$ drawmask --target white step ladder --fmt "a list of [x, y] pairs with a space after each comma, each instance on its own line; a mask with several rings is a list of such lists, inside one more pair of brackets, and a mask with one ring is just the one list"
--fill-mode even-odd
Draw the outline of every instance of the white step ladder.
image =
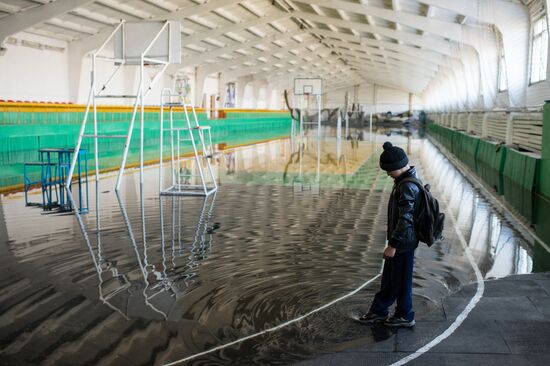
[[[170, 89], [163, 89], [161, 97], [160, 122], [160, 156], [159, 179], [159, 195], [197, 196], [208, 196], [217, 191], [217, 184], [211, 162], [215, 154], [211, 134], [210, 126], [200, 126], [194, 105], [188, 106], [183, 95], [173, 93]], [[193, 149], [193, 156], [198, 174], [194, 174], [190, 171], [182, 170], [182, 156], [181, 143], [185, 141], [190, 141]], [[163, 173], [164, 151], [163, 136], [165, 132], [169, 133], [170, 143], [170, 155], [171, 183], [169, 187], [165, 187]], [[185, 116], [186, 127], [175, 127], [174, 122], [174, 108], [182, 108]], [[164, 128], [164, 112], [166, 108], [169, 112], [169, 126]], [[200, 184], [193, 184], [193, 177], [200, 178]], [[189, 116], [189, 109], [192, 113], [192, 117]]]

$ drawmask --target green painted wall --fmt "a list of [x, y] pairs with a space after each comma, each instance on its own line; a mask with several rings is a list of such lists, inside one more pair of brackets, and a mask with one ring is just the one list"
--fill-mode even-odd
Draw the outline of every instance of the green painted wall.
[[[84, 112], [0, 112], [0, 188], [23, 184], [23, 161], [39, 161], [38, 149], [48, 147], [62, 148], [75, 146]], [[211, 126], [213, 143], [224, 143], [230, 146], [283, 137], [289, 135], [291, 122], [289, 115], [284, 113], [255, 113], [237, 112], [239, 113], [228, 113], [228, 119], [208, 120], [204, 113], [198, 113], [200, 124]], [[146, 112], [144, 132], [145, 139], [144, 152], [144, 161], [159, 160], [159, 112]], [[98, 128], [100, 134], [126, 134], [132, 113], [120, 112], [98, 112]], [[119, 166], [124, 144], [124, 139], [100, 139], [99, 143], [100, 169], [107, 169]], [[139, 122], [134, 127], [128, 160], [128, 164], [138, 163], [139, 159]], [[82, 147], [89, 149], [90, 168], [93, 168], [93, 139], [84, 139]], [[183, 127], [185, 123], [184, 112], [174, 114], [176, 125]], [[182, 152], [191, 151], [191, 143], [187, 142], [182, 145]], [[93, 124], [88, 122], [87, 133], [93, 133]], [[169, 142], [165, 140], [164, 148], [168, 154]], [[38, 178], [40, 172], [36, 171], [33, 178]]]
[[531, 222], [534, 222], [534, 197], [533, 196], [536, 191], [536, 185], [537, 175], [539, 168], [540, 159], [528, 153], [524, 153], [513, 149], [507, 149], [506, 157], [503, 170], [503, 179], [504, 195], [507, 201], [511, 203], [521, 214]]
[[503, 195], [514, 208], [533, 224], [537, 222], [538, 213], [535, 194], [539, 183], [539, 175], [541, 171], [540, 158], [531, 153], [525, 153], [488, 141], [430, 123], [428, 129], [430, 134], [448, 150], [464, 163], [498, 193]]
[[[543, 196], [538, 193], [535, 193], [536, 215], [538, 221], [535, 226], [537, 236], [543, 241], [548, 244], [550, 244], [550, 226], [549, 222], [550, 204], [550, 199]], [[545, 248], [544, 249], [540, 243], [535, 242], [535, 249], [533, 254], [534, 258], [534, 265], [536, 265], [535, 271], [550, 271], [550, 255]]]
[[[550, 243], [550, 101], [546, 101], [543, 111], [543, 129], [542, 148], [539, 173], [537, 181], [537, 191], [535, 194], [535, 200], [536, 222], [535, 226], [537, 234], [545, 243]], [[539, 248], [538, 251], [539, 256], [546, 252], [543, 248]], [[550, 270], [550, 259], [547, 268], [544, 270]], [[535, 255], [538, 254], [536, 250]]]
[[503, 174], [503, 170], [507, 153], [507, 149], [490, 141], [480, 140], [476, 156], [476, 173], [490, 186], [499, 194], [504, 194]]
[[[452, 130], [429, 121], [428, 132], [432, 137], [463, 162], [497, 192], [503, 195], [510, 204], [534, 226], [537, 235], [545, 244], [550, 244], [550, 103], [547, 102], [544, 108], [543, 121], [543, 140], [541, 157], [531, 153], [522, 152]], [[539, 242], [535, 241], [533, 255], [534, 271], [550, 271], [550, 254]], [[471, 155], [475, 152], [473, 162]]]
[[546, 101], [543, 111], [543, 130], [542, 147], [540, 167], [540, 173], [539, 192], [547, 198], [550, 198], [550, 101]]

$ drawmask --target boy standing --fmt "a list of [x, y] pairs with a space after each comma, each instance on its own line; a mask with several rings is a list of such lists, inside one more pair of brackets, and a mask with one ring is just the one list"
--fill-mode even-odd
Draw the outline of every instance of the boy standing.
[[[383, 146], [384, 150], [380, 156], [380, 167], [395, 180], [388, 206], [388, 220], [387, 234], [388, 244], [383, 253], [385, 259], [380, 290], [376, 294], [369, 311], [360, 317], [359, 321], [366, 323], [382, 322], [391, 327], [413, 327], [415, 323], [412, 302], [412, 282], [413, 276], [414, 254], [419, 242], [415, 230], [414, 223], [415, 209], [420, 199], [420, 189], [414, 182], [404, 181], [406, 177], [416, 178], [416, 168], [409, 166], [409, 159], [403, 149], [393, 145], [389, 142], [385, 142]], [[388, 308], [397, 300], [396, 312], [388, 319]]]

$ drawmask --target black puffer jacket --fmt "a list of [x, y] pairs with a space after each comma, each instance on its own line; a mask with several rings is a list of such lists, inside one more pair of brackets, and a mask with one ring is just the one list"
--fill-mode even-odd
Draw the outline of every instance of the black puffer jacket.
[[397, 253], [401, 253], [416, 249], [419, 242], [416, 235], [414, 225], [414, 217], [420, 198], [420, 188], [414, 183], [410, 182], [398, 183], [407, 177], [416, 177], [416, 169], [412, 166], [410, 169], [396, 178], [388, 206], [388, 228], [387, 232], [388, 244], [396, 249]]

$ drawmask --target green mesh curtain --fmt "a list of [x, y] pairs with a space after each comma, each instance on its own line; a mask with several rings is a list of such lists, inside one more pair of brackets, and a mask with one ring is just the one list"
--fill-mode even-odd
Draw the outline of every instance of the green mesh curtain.
[[[0, 112], [0, 188], [22, 184], [23, 180], [23, 161], [39, 161], [38, 148], [70, 148], [75, 146], [81, 122], [84, 116], [84, 112]], [[244, 144], [288, 136], [290, 132], [291, 119], [287, 113], [276, 113], [238, 112], [228, 114], [228, 119], [208, 120], [204, 113], [198, 113], [199, 124], [211, 127], [213, 144], [224, 143], [228, 146]], [[159, 112], [146, 112], [145, 116], [144, 139], [144, 161], [159, 161]], [[98, 112], [98, 128], [100, 134], [126, 134], [131, 118], [131, 112]], [[119, 166], [124, 145], [124, 139], [99, 139], [100, 169], [111, 169]], [[129, 152], [128, 164], [139, 163], [139, 121], [136, 121]], [[93, 139], [83, 139], [82, 148], [88, 149], [91, 169], [93, 167]], [[174, 116], [176, 125], [182, 127], [186, 124], [184, 112], [175, 112]], [[182, 153], [191, 151], [191, 142], [186, 142], [182, 147]], [[92, 133], [93, 125], [90, 114], [86, 133]], [[169, 142], [165, 134], [164, 150], [169, 153]], [[165, 121], [168, 121], [168, 113], [165, 113]], [[38, 170], [32, 178], [38, 178]]]

